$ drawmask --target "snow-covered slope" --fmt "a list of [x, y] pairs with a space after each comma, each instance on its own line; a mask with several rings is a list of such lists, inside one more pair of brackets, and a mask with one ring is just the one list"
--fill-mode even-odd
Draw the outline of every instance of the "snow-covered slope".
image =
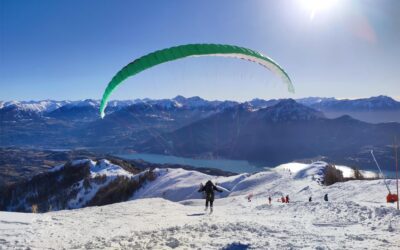
[[[324, 169], [327, 165], [327, 163], [322, 161], [318, 161], [311, 164], [295, 163], [281, 164], [274, 169], [279, 170], [289, 171], [297, 178], [304, 178], [308, 176], [317, 176], [321, 179]], [[345, 178], [350, 178], [354, 177], [354, 172], [352, 168], [345, 166], [339, 165], [335, 165], [336, 168], [340, 170]], [[361, 174], [366, 178], [376, 178], [378, 177], [377, 173], [370, 171], [360, 170]]]
[[200, 183], [205, 183], [208, 179], [215, 181], [225, 192], [222, 193], [221, 197], [226, 197], [237, 183], [244, 179], [249, 174], [243, 174], [230, 177], [217, 177], [211, 176], [195, 171], [191, 171], [180, 169], [155, 169], [154, 172], [158, 178], [155, 181], [147, 183], [143, 188], [139, 190], [134, 194], [133, 199], [160, 197], [173, 201], [180, 201], [190, 199], [197, 199], [202, 198], [202, 194], [196, 191], [199, 189]]
[[[254, 197], [265, 197], [272, 196], [275, 200], [283, 196], [289, 195], [292, 201], [307, 201], [310, 196], [317, 200], [321, 200], [326, 193], [336, 201], [346, 201], [349, 196], [353, 197], [357, 195], [359, 201], [374, 204], [381, 204], [385, 202], [385, 197], [387, 192], [382, 180], [352, 181], [337, 183], [331, 186], [327, 187], [320, 184], [323, 178], [323, 170], [327, 164], [324, 162], [316, 162], [312, 164], [294, 163], [283, 164], [269, 171], [264, 171], [250, 175], [251, 174], [244, 174], [228, 177], [219, 177], [211, 176], [195, 171], [189, 171], [181, 169], [155, 169], [154, 172], [157, 176], [157, 180], [148, 183], [141, 189], [136, 192], [132, 199], [153, 198], [157, 197], [167, 199], [173, 201], [182, 201], [190, 199], [197, 199], [202, 198], [202, 194], [197, 192], [200, 183], [204, 184], [207, 180], [211, 180], [225, 191], [220, 194], [216, 193], [219, 198], [241, 196], [246, 197], [251, 194]], [[344, 177], [353, 177], [353, 170], [345, 166], [335, 166], [343, 172]], [[362, 171], [365, 177], [376, 177], [375, 173], [367, 171]], [[392, 179], [387, 181], [393, 190], [395, 190], [395, 183]], [[356, 190], [353, 192], [341, 192], [342, 188], [344, 190]], [[364, 193], [363, 190], [372, 190], [368, 193]]]
[[5, 193], [1, 192], [0, 201], [0, 209], [11, 211], [31, 212], [33, 205], [36, 205], [39, 212], [43, 212], [56, 210], [81, 208], [87, 206], [102, 205], [129, 200], [132, 195], [141, 185], [152, 177], [152, 172], [148, 170], [143, 171], [133, 168], [124, 168], [118, 165], [113, 164], [107, 160], [92, 161], [87, 159], [82, 160], [76, 160], [53, 168], [49, 171], [35, 176], [29, 180], [18, 183], [14, 186], [11, 186], [9, 191]]
[[97, 178], [102, 178], [102, 181], [91, 181], [89, 186], [85, 187], [84, 180], [78, 181], [75, 185], [77, 192], [76, 196], [68, 201], [68, 208], [72, 209], [77, 208], [82, 208], [94, 198], [101, 188], [106, 187], [113, 181], [118, 177], [125, 177], [129, 179], [137, 179], [140, 174], [135, 175], [121, 168], [120, 166], [113, 164], [106, 160], [101, 160], [97, 162], [91, 161], [88, 162], [90, 167], [90, 180], [94, 180]]
[[[385, 203], [386, 190], [382, 180], [362, 181], [350, 181], [323, 187], [317, 182], [326, 163], [317, 162], [309, 165], [296, 163], [284, 164], [270, 171], [226, 177], [209, 176], [198, 172], [179, 169], [157, 169], [153, 172], [158, 176], [155, 180], [146, 184], [134, 194], [131, 201], [99, 207], [92, 207], [70, 211], [51, 212], [43, 214], [24, 214], [0, 212], [0, 241], [5, 248], [23, 248], [40, 249], [44, 248], [91, 249], [346, 249], [398, 249], [400, 242], [397, 235], [400, 231], [400, 212], [394, 209], [394, 205]], [[214, 202], [214, 212], [211, 216], [204, 212], [204, 202], [197, 191], [199, 184], [213, 179], [224, 191]], [[92, 169], [92, 173], [105, 171], [109, 174], [113, 173], [113, 166], [98, 164], [97, 169]], [[291, 203], [283, 204], [277, 200], [283, 195], [289, 195]], [[330, 202], [322, 201], [325, 193], [329, 195]], [[272, 204], [268, 205], [268, 196], [273, 196]], [[395, 184], [393, 180], [388, 183], [393, 190]], [[246, 199], [252, 193], [251, 203]], [[311, 203], [307, 201], [310, 196], [314, 199]], [[341, 166], [349, 173], [348, 168]]]

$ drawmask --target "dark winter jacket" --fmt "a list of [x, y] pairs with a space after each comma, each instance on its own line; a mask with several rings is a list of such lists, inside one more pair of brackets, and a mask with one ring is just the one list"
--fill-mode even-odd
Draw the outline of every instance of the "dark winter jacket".
[[205, 185], [198, 190], [198, 192], [204, 192], [208, 195], [212, 195], [212, 196], [214, 195], [214, 191], [222, 192], [224, 191], [216, 187], [211, 181], [208, 181]]

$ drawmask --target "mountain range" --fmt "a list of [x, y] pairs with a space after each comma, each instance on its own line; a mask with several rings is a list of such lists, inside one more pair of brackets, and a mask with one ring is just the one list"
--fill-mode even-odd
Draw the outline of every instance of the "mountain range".
[[[381, 95], [373, 97], [357, 99], [342, 99], [319, 97], [311, 97], [296, 99], [296, 102], [317, 109], [323, 110], [338, 111], [342, 110], [347, 111], [383, 111], [400, 110], [400, 102], [397, 101], [390, 97]], [[224, 104], [227, 106], [233, 106], [239, 104], [239, 102], [233, 101], [217, 101], [219, 100], [209, 101], [197, 96], [186, 98], [179, 95], [171, 99], [149, 99], [149, 98], [129, 100], [111, 100], [108, 104], [109, 113], [124, 107], [139, 103], [147, 103], [151, 105], [158, 105], [166, 107], [199, 108], [208, 108], [217, 106]], [[61, 101], [51, 100], [29, 101], [0, 101], [0, 110], [13, 107], [21, 111], [29, 111], [44, 114], [49, 113], [58, 109], [68, 109], [82, 107], [93, 107], [98, 108], [100, 104], [100, 100], [87, 99], [79, 101], [71, 101], [65, 100]], [[274, 99], [266, 100], [256, 98], [247, 102], [258, 108], [264, 108], [276, 104], [280, 99]]]
[[[322, 98], [314, 97], [295, 100], [290, 99], [270, 100], [255, 99], [241, 103], [230, 101], [208, 101], [198, 97], [189, 97], [178, 96], [172, 99], [153, 100], [149, 99], [118, 101], [111, 101], [106, 111], [107, 115], [103, 120], [98, 116], [99, 100], [67, 101], [58, 101], [0, 102], [0, 115], [1, 121], [0, 146], [33, 147], [52, 149], [86, 148], [107, 153], [114, 153], [131, 151], [169, 154], [181, 156], [241, 159], [273, 165], [294, 160], [320, 157], [350, 165], [373, 167], [368, 151], [374, 149], [385, 166], [391, 164], [392, 156], [390, 145], [394, 136], [400, 134], [400, 123], [387, 121], [400, 119], [400, 103], [389, 97], [382, 96], [353, 100], [339, 100], [332, 98]], [[373, 123], [359, 120], [352, 116], [353, 112], [366, 114], [379, 118]], [[381, 120], [379, 114], [396, 114]], [[337, 117], [332, 117], [332, 112], [336, 112]]]
[[154, 138], [139, 147], [142, 151], [156, 153], [178, 155], [189, 157], [206, 157], [236, 159], [244, 159], [254, 162], [259, 162], [271, 166], [287, 161], [292, 161], [304, 158], [312, 158], [318, 156], [328, 157], [335, 162], [352, 165], [360, 165], [374, 167], [369, 154], [369, 149], [388, 153], [380, 155], [380, 161], [386, 165], [392, 162], [391, 151], [386, 145], [393, 141], [394, 135], [400, 135], [400, 123], [392, 123], [372, 124], [360, 121], [346, 115], [335, 119], [326, 118], [323, 113], [298, 103], [291, 99], [279, 101], [275, 106], [259, 109], [254, 109], [249, 104], [239, 105], [188, 125], [170, 133], [163, 134], [163, 141]]

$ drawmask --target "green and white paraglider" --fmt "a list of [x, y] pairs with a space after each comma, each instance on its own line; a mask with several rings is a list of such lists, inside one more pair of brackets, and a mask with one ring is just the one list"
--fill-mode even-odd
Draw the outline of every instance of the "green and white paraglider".
[[105, 116], [105, 110], [110, 96], [114, 89], [126, 79], [156, 65], [175, 60], [187, 57], [196, 56], [214, 56], [229, 57], [247, 60], [253, 62], [255, 62], [270, 70], [279, 76], [287, 86], [290, 92], [294, 92], [294, 88], [288, 75], [281, 66], [280, 66], [270, 58], [250, 49], [231, 45], [211, 44], [187, 44], [156, 51], [141, 57], [128, 64], [123, 68], [112, 78], [104, 92], [100, 107], [100, 114], [102, 118]]

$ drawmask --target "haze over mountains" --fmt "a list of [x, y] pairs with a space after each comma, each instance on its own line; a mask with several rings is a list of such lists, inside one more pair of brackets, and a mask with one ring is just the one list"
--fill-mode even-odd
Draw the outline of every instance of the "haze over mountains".
[[0, 146], [55, 148], [69, 149], [82, 147], [110, 153], [131, 151], [171, 154], [180, 156], [203, 157], [218, 157], [234, 159], [241, 159], [269, 164], [277, 164], [290, 161], [318, 157], [326, 157], [340, 163], [362, 167], [373, 167], [368, 150], [373, 149], [379, 154], [384, 165], [392, 161], [390, 145], [395, 135], [400, 135], [400, 103], [389, 97], [382, 96], [353, 100], [342, 100], [313, 97], [300, 99], [268, 100], [254, 99], [248, 102], [242, 103], [231, 101], [208, 101], [198, 97], [187, 98], [178, 96], [172, 99], [153, 100], [149, 99], [120, 101], [111, 101], [106, 111], [107, 115], [103, 120], [98, 116], [99, 100], [67, 101], [58, 101], [0, 102], [0, 113], [1, 123]]

